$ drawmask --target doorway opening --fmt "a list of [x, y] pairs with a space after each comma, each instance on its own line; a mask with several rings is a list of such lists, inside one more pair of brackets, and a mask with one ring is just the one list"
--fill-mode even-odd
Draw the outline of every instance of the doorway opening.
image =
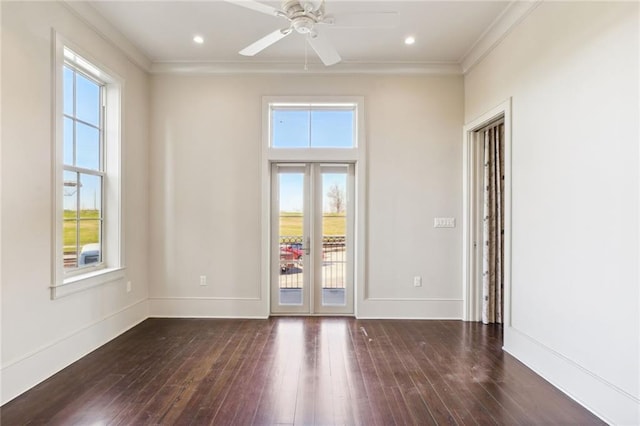
[[273, 163], [271, 177], [271, 265], [270, 270], [271, 312], [275, 314], [353, 314], [354, 286], [353, 250], [354, 210], [352, 203], [354, 191], [354, 165], [346, 163], [323, 164], [319, 163]]
[[365, 244], [366, 232], [366, 143], [364, 121], [364, 98], [356, 96], [298, 96], [272, 97], [263, 97], [262, 190], [262, 286], [266, 310], [272, 315], [357, 315], [358, 301], [364, 293], [366, 262]]
[[464, 306], [463, 319], [467, 321], [478, 321], [510, 325], [511, 222], [511, 121], [510, 99], [464, 127], [463, 229], [463, 286]]

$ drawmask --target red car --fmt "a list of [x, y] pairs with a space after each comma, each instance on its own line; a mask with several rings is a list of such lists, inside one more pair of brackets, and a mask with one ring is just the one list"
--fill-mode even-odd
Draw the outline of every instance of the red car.
[[292, 254], [294, 259], [299, 259], [303, 256], [304, 252], [302, 248], [302, 244], [300, 243], [295, 243], [287, 245], [283, 247], [281, 247], [281, 254], [284, 252]]
[[282, 245], [280, 247], [280, 265], [281, 271], [285, 272], [291, 268], [299, 266], [300, 260], [304, 254], [304, 250], [301, 249], [301, 244], [297, 243], [292, 243], [294, 244]]

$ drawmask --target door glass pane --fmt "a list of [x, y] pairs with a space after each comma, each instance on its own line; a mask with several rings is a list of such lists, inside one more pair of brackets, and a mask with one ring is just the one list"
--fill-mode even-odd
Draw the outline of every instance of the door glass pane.
[[346, 267], [347, 263], [346, 250], [347, 218], [347, 204], [346, 199], [347, 177], [346, 173], [322, 173], [323, 214], [322, 221], [322, 304], [326, 306], [344, 306], [346, 302]]
[[311, 147], [316, 148], [354, 148], [354, 110], [311, 110]]
[[304, 281], [303, 272], [305, 256], [303, 236], [304, 173], [279, 173], [279, 260], [280, 264], [279, 281], [279, 304], [284, 305], [302, 305]]

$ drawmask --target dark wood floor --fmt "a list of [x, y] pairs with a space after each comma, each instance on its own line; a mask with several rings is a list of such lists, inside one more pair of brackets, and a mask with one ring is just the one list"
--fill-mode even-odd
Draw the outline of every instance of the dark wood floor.
[[3, 426], [29, 424], [173, 424], [260, 425], [283, 424], [325, 425], [464, 424], [542, 424], [603, 424], [599, 420], [502, 350], [501, 327], [454, 321], [399, 321], [309, 317], [259, 320], [149, 319], [2, 407], [0, 420]]

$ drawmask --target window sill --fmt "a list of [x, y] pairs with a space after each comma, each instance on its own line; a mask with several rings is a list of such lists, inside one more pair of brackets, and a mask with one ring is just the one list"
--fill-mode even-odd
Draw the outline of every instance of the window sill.
[[82, 291], [117, 280], [124, 279], [126, 267], [118, 267], [116, 268], [107, 268], [68, 278], [58, 285], [50, 287], [51, 291], [51, 298], [55, 299]]

